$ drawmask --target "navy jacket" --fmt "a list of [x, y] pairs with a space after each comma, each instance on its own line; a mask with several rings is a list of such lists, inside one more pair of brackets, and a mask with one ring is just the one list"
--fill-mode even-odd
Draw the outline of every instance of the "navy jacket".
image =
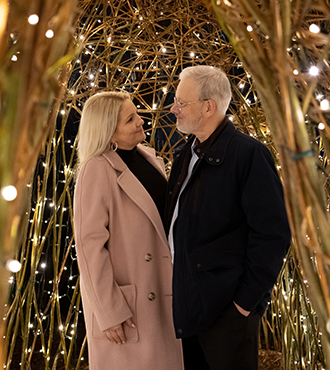
[[[177, 337], [186, 337], [194, 335], [209, 327], [218, 317], [224, 307], [234, 301], [244, 309], [250, 311], [257, 309], [262, 315], [267, 305], [271, 290], [275, 282], [290, 244], [291, 238], [283, 197], [282, 185], [277, 174], [272, 156], [266, 147], [256, 140], [236, 130], [232, 123], [224, 121], [226, 125], [215, 142], [196, 163], [189, 181], [180, 198], [178, 215], [174, 227], [174, 244], [173, 305], [174, 323]], [[168, 196], [168, 203], [175, 183], [180, 172], [184, 155], [190, 150], [194, 137], [192, 137], [175, 156], [169, 183]], [[172, 215], [168, 215], [167, 226], [170, 222]]]

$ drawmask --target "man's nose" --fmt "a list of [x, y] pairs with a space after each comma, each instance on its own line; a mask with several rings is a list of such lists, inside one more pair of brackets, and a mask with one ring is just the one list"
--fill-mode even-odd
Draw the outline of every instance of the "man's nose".
[[179, 111], [179, 109], [176, 104], [173, 104], [170, 110], [173, 114], [177, 114]]

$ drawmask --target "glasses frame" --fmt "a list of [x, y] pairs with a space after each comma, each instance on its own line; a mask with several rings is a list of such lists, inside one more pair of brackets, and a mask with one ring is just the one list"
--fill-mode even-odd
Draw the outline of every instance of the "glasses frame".
[[197, 100], [184, 103], [181, 103], [177, 101], [176, 97], [174, 97], [174, 101], [173, 105], [176, 105], [180, 111], [186, 106], [187, 106], [194, 103], [207, 101], [211, 99], [199, 99]]

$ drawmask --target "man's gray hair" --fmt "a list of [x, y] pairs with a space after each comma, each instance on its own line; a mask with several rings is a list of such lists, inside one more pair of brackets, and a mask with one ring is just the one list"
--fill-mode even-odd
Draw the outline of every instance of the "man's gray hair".
[[210, 66], [200, 65], [198, 66], [194, 66], [183, 69], [179, 76], [180, 81], [181, 80], [186, 77], [196, 82], [199, 88], [200, 92], [200, 99], [213, 99], [216, 103], [219, 116], [225, 115], [230, 103], [231, 98], [232, 96], [230, 83], [226, 75], [220, 68]]

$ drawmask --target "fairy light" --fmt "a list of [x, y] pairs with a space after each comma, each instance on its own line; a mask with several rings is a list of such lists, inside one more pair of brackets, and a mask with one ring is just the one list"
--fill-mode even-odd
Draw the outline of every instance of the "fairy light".
[[329, 101], [326, 99], [325, 99], [320, 102], [320, 106], [322, 110], [328, 110], [329, 108]]
[[51, 38], [54, 37], [54, 31], [50, 29], [48, 30], [47, 30], [46, 34], [45, 34], [47, 38]]
[[324, 130], [325, 128], [325, 124], [321, 122], [320, 122], [318, 126], [318, 127], [320, 130]]
[[253, 27], [250, 25], [247, 26], [247, 31], [250, 32], [254, 31], [253, 30]]
[[311, 68], [310, 66], [309, 73], [311, 76], [317, 76], [319, 73], [319, 68], [315, 66], [312, 66]]
[[298, 75], [299, 73], [300, 72], [296, 69], [294, 69], [293, 72], [294, 75]]
[[165, 52], [167, 51], [165, 47], [163, 47], [162, 50], [162, 52], [166, 53]]
[[319, 33], [320, 31], [320, 27], [315, 24], [311, 24], [309, 27], [310, 32], [314, 33], [315, 34]]
[[32, 25], [36, 25], [39, 21], [39, 16], [35, 14], [31, 15], [30, 15], [28, 19], [28, 22]]
[[192, 51], [190, 54], [191, 57], [194, 57], [195, 55], [194, 51], [193, 53]]
[[13, 61], [17, 61], [18, 59], [19, 58], [15, 55], [13, 55], [11, 59]]
[[19, 261], [11, 259], [8, 259], [6, 263], [6, 269], [14, 273], [17, 273], [21, 268], [21, 263]]
[[12, 185], [8, 185], [10, 186], [6, 186], [1, 189], [1, 194], [3, 198], [7, 201], [12, 201], [16, 198], [18, 193], [17, 194], [17, 189]]

